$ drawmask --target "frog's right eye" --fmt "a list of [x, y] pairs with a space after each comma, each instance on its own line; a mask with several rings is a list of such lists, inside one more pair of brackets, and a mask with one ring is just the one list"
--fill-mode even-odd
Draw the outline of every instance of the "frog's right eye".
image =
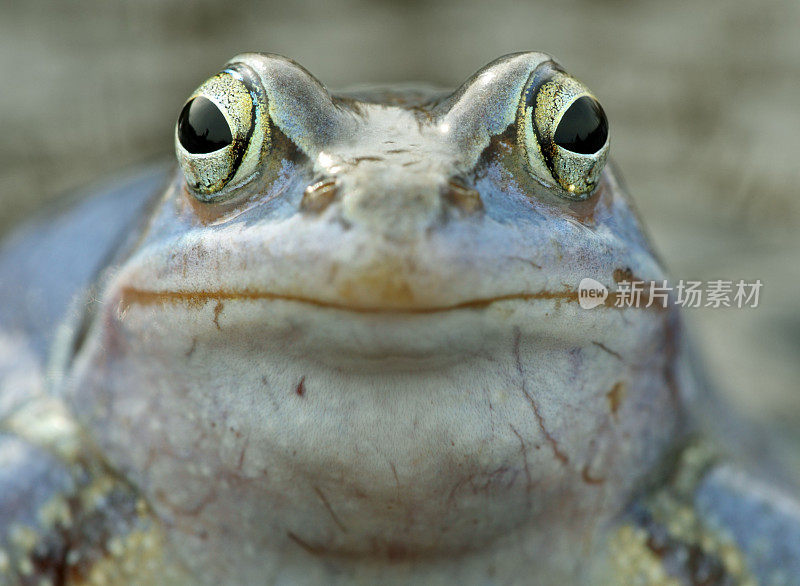
[[579, 200], [588, 198], [596, 187], [607, 159], [609, 147], [608, 122], [600, 104], [584, 85], [566, 73], [551, 61], [546, 61], [531, 73], [521, 101], [518, 114], [519, 142], [526, 155], [526, 162], [531, 173], [541, 181], [558, 189], [558, 193], [568, 199]]
[[206, 202], [222, 201], [232, 194], [233, 188], [246, 182], [256, 174], [262, 155], [270, 144], [270, 129], [265, 95], [255, 75], [242, 66], [233, 66], [208, 80], [195, 91], [183, 107], [176, 124], [175, 135], [176, 153], [189, 187], [197, 199]]

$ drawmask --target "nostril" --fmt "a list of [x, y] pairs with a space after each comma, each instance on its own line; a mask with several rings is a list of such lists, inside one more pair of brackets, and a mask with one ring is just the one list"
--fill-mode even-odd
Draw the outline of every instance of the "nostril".
[[335, 198], [337, 194], [338, 190], [336, 179], [325, 179], [310, 185], [305, 189], [300, 206], [302, 210], [314, 213], [319, 213], [326, 209]]
[[453, 206], [466, 213], [474, 213], [483, 209], [483, 204], [479, 193], [475, 190], [468, 187], [458, 179], [450, 179], [442, 188], [442, 195], [443, 199]]

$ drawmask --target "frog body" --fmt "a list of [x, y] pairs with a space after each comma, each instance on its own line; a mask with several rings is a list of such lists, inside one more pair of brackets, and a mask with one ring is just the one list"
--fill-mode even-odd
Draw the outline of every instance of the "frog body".
[[[387, 88], [333, 95], [295, 63], [275, 55], [241, 54], [190, 96], [175, 127], [179, 170], [151, 169], [9, 239], [0, 256], [0, 341], [8, 358], [0, 364], [0, 455], [8, 464], [0, 483], [13, 515], [2, 516], [0, 578], [15, 583], [172, 583], [181, 584], [512, 583], [798, 583], [800, 511], [794, 498], [727, 464], [702, 438], [691, 408], [701, 389], [688, 365], [679, 314], [674, 306], [615, 307], [620, 282], [666, 279], [614, 170], [606, 165], [609, 143], [606, 118], [593, 95], [544, 53], [521, 53], [498, 59], [453, 92]], [[607, 302], [588, 310], [579, 303], [578, 283], [587, 276], [608, 287]]]

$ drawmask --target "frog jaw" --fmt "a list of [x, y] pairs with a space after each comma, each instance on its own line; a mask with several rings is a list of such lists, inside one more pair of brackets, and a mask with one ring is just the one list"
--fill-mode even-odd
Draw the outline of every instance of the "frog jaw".
[[[175, 529], [181, 557], [194, 560], [201, 555], [196, 535], [211, 535], [222, 543], [257, 543], [259, 560], [239, 558], [240, 565], [279, 564], [280, 551], [313, 551], [320, 557], [354, 562], [402, 554], [403, 559], [446, 559], [513, 540], [523, 545], [528, 561], [555, 533], [575, 537], [613, 515], [681, 428], [680, 402], [670, 378], [674, 360], [663, 343], [673, 326], [656, 314], [635, 328], [622, 312], [605, 312], [616, 321], [575, 335], [553, 335], [551, 318], [578, 323], [579, 305], [548, 300], [500, 302], [482, 310], [462, 309], [424, 315], [357, 313], [283, 301], [231, 300], [215, 315], [219, 328], [206, 329], [218, 306], [211, 302], [191, 309], [168, 303], [130, 307], [122, 317], [113, 310], [103, 316], [104, 328], [92, 334], [76, 366], [72, 400], [81, 405], [93, 400], [98, 408], [80, 413], [84, 423], [112, 463], [143, 491], [161, 519]], [[343, 340], [341, 326], [366, 338], [356, 349], [335, 348]], [[611, 333], [625, 330], [634, 337], [615, 338]], [[284, 325], [266, 331], [267, 319]], [[545, 324], [538, 333], [527, 324]], [[371, 343], [375, 349], [371, 356], [363, 349]]]

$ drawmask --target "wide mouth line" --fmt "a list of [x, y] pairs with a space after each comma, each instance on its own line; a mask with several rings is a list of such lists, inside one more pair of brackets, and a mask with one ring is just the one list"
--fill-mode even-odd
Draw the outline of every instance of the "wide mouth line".
[[[363, 305], [332, 301], [317, 298], [249, 289], [239, 290], [210, 290], [178, 291], [174, 290], [158, 291], [126, 286], [121, 289], [120, 308], [124, 312], [133, 305], [141, 306], [186, 303], [193, 306], [202, 306], [210, 302], [261, 300], [295, 302], [322, 308], [365, 314], [380, 314], [395, 315], [443, 313], [461, 310], [479, 310], [504, 301], [519, 301], [550, 300], [569, 303], [578, 302], [578, 291], [569, 289], [557, 291], [543, 290], [536, 292], [521, 292], [480, 298], [448, 304], [409, 306], [381, 306]], [[638, 309], [635, 307], [621, 308], [614, 305], [614, 293], [610, 293], [605, 307], [609, 309]], [[652, 308], [658, 309], [654, 304]]]

